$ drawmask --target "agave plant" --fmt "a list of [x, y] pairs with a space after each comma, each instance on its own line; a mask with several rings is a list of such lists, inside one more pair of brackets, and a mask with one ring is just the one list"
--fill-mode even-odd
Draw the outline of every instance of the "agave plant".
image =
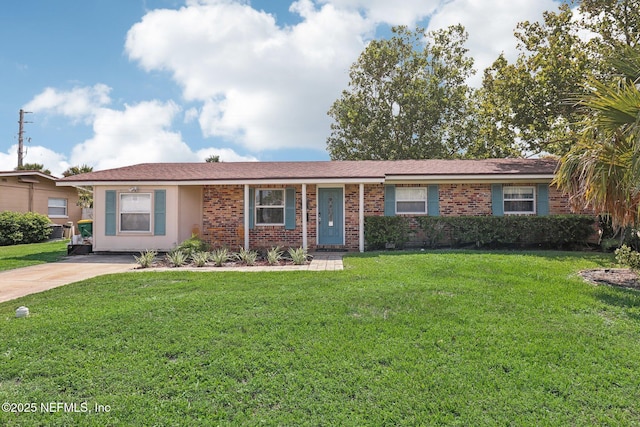
[[302, 265], [306, 263], [307, 262], [308, 254], [307, 249], [303, 248], [304, 247], [300, 247], [298, 248], [290, 248], [288, 252], [291, 257], [292, 260], [295, 265]]
[[151, 267], [157, 255], [157, 251], [153, 250], [148, 250], [144, 252], [140, 251], [140, 256], [134, 256], [136, 263], [142, 268], [147, 268]]
[[212, 255], [211, 252], [205, 251], [195, 251], [191, 256], [191, 258], [196, 267], [202, 267], [206, 265], [209, 260], [210, 260]]
[[184, 252], [178, 249], [175, 249], [166, 254], [166, 259], [171, 265], [175, 267], [179, 267], [183, 266], [187, 263], [188, 257]]
[[278, 245], [277, 247], [273, 247], [267, 251], [267, 260], [270, 266], [271, 265], [275, 265], [279, 263], [282, 258], [283, 252]]
[[216, 267], [221, 267], [223, 264], [231, 259], [231, 255], [228, 250], [227, 248], [221, 248], [216, 250], [215, 250], [211, 253], [210, 257]]
[[256, 262], [258, 257], [258, 252], [253, 250], [247, 250], [242, 247], [241, 247], [239, 252], [236, 254], [236, 258], [243, 263], [249, 266], [253, 266]]

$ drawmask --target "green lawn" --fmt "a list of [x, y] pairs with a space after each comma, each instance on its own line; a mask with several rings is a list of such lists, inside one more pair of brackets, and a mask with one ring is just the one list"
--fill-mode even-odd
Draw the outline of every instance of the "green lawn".
[[0, 246], [0, 271], [57, 261], [66, 256], [68, 240], [56, 241], [42, 243], [8, 246]]
[[[232, 273], [142, 272], [105, 276], [0, 304], [0, 402], [35, 403], [36, 413], [0, 413], [0, 426], [107, 425], [111, 426], [160, 425], [474, 425], [640, 425], [640, 292], [585, 284], [576, 271], [611, 264], [607, 255], [552, 252], [526, 253], [453, 251], [410, 254], [372, 254], [346, 258], [344, 272]], [[18, 305], [27, 305], [33, 314], [27, 319], [13, 318]]]

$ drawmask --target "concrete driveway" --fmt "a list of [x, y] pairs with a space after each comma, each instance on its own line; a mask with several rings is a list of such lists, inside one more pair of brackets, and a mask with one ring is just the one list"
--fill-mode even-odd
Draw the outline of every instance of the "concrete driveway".
[[117, 273], [133, 270], [137, 265], [132, 255], [92, 255], [85, 255], [71, 256], [59, 262], [43, 264], [0, 272], [0, 302], [7, 301], [31, 294], [40, 292], [60, 286], [106, 274]]

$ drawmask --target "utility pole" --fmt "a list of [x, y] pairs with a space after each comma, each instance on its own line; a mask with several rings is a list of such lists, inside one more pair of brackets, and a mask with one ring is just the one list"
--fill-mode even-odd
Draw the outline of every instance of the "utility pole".
[[24, 122], [24, 113], [32, 113], [19, 109], [19, 125], [18, 140], [19, 144], [18, 149], [18, 169], [22, 168], [23, 164], [24, 150], [23, 138], [24, 130], [24, 124], [33, 122]]

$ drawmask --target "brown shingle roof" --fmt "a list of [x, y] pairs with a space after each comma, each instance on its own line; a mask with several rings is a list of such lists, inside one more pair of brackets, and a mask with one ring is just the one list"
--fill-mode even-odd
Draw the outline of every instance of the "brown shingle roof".
[[558, 162], [553, 159], [489, 159], [485, 160], [411, 160], [389, 161], [321, 161], [299, 162], [249, 162], [193, 163], [148, 163], [82, 174], [60, 179], [68, 182], [183, 181], [279, 180], [330, 179], [363, 179], [376, 178], [383, 179], [387, 176], [437, 176], [510, 175], [552, 175], [555, 171]]

